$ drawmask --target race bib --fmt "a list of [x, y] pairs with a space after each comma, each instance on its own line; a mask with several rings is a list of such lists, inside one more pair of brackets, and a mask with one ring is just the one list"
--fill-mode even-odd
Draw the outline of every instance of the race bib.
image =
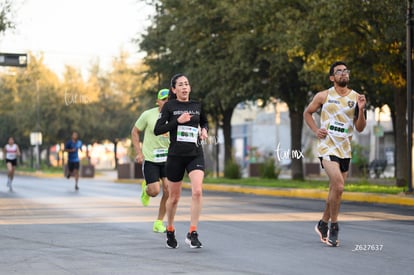
[[349, 123], [337, 122], [339, 121], [332, 120], [329, 125], [328, 127], [328, 131], [329, 135], [339, 137], [348, 137], [349, 133]]
[[186, 142], [197, 143], [198, 133], [198, 128], [187, 126], [185, 126], [179, 125], [177, 129], [177, 141], [184, 142]]
[[166, 162], [168, 153], [168, 149], [166, 148], [158, 148], [160, 149], [156, 149], [153, 151], [154, 157], [154, 162]]

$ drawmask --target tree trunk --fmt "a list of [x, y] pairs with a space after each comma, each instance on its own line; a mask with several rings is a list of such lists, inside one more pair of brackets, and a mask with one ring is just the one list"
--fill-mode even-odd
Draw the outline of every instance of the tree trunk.
[[115, 140], [113, 141], [114, 145], [114, 155], [115, 165], [115, 169], [116, 171], [118, 167], [118, 163], [117, 150], [118, 140]]
[[47, 150], [46, 165], [49, 167], [51, 167], [50, 158], [50, 150], [51, 146], [49, 145], [46, 146]]
[[231, 120], [234, 108], [229, 108], [224, 111], [223, 116], [223, 127], [224, 143], [224, 147], [225, 151], [224, 160], [225, 164], [229, 161], [233, 159], [232, 150], [231, 126]]
[[220, 143], [219, 145], [218, 139], [219, 125], [219, 121], [217, 117], [215, 117], [215, 135], [216, 137], [214, 145], [214, 150], [215, 164], [216, 176], [218, 179], [220, 172], [219, 155]]
[[302, 141], [303, 116], [303, 111], [291, 110], [290, 108], [289, 113], [290, 118], [291, 136], [291, 167], [292, 179], [300, 180], [304, 180], [303, 168]]
[[394, 111], [395, 121], [394, 127], [395, 139], [395, 169], [396, 185], [399, 186], [406, 186], [407, 182], [408, 167], [407, 144], [407, 133], [406, 104], [407, 97], [406, 94], [406, 90], [400, 89], [394, 93], [394, 97], [395, 107]]

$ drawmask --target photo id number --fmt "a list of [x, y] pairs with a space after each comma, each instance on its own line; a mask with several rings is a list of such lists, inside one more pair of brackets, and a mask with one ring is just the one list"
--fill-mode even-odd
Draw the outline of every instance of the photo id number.
[[351, 251], [382, 251], [383, 249], [383, 245], [381, 244], [356, 244], [353, 250]]

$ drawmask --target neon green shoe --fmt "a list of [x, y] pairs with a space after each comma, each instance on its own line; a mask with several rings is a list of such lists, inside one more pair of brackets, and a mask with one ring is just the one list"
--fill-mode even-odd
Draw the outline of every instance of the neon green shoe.
[[153, 227], [153, 231], [157, 233], [164, 233], [166, 232], [166, 228], [161, 220], [156, 220], [154, 223]]
[[141, 201], [143, 206], [148, 206], [149, 204], [150, 198], [146, 192], [146, 183], [145, 179], [142, 183], [141, 188], [142, 186], [141, 197]]

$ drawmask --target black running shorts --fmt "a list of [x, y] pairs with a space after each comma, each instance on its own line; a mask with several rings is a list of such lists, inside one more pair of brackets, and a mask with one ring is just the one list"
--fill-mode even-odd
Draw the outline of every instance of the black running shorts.
[[200, 170], [204, 171], [205, 164], [203, 155], [199, 155], [197, 156], [184, 157], [180, 156], [168, 156], [166, 165], [167, 175], [168, 180], [174, 182], [178, 182], [182, 181], [185, 171], [189, 173], [194, 170]]
[[[333, 161], [338, 163], [340, 168], [340, 171], [343, 173], [348, 171], [349, 170], [350, 158], [341, 158], [331, 155], [329, 155], [330, 162], [331, 161]], [[321, 163], [321, 167], [324, 168], [322, 161], [323, 158], [321, 157], [319, 157]]]
[[144, 161], [143, 165], [142, 166], [142, 170], [146, 184], [149, 184], [153, 183], [161, 181], [159, 180], [166, 177], [166, 163], [164, 162], [159, 163], [147, 161]]
[[6, 163], [11, 163], [13, 167], [14, 166], [17, 166], [17, 159], [6, 159]]
[[70, 172], [73, 172], [75, 170], [79, 170], [80, 164], [79, 162], [68, 162], [68, 167]]

